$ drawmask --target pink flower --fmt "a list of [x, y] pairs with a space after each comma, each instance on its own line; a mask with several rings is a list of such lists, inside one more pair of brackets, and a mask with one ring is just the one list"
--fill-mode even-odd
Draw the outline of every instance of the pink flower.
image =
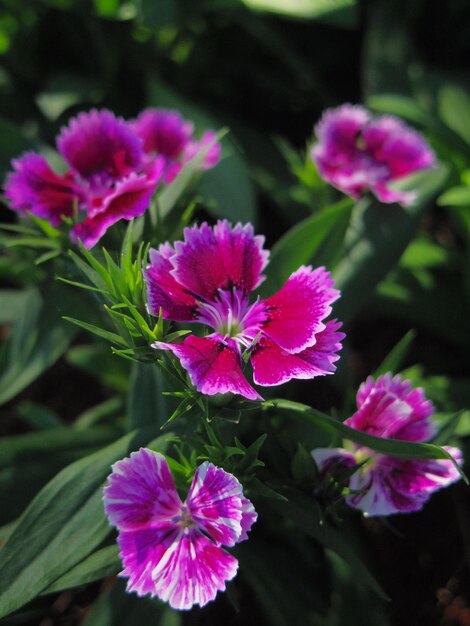
[[69, 231], [72, 241], [80, 240], [87, 249], [93, 247], [112, 225], [122, 219], [129, 220], [144, 213], [148, 208], [160, 180], [169, 185], [185, 164], [203, 150], [208, 149], [199, 168], [203, 170], [213, 168], [220, 159], [221, 146], [218, 142], [207, 148], [215, 139], [214, 131], [206, 131], [198, 141], [193, 136], [193, 124], [183, 119], [178, 112], [162, 109], [147, 109], [134, 121], [128, 122], [105, 109], [79, 113], [57, 136], [57, 148], [69, 168], [63, 176], [56, 174], [49, 166], [45, 158], [30, 151], [12, 162], [14, 170], [6, 178], [5, 193], [12, 209], [23, 215], [28, 211], [58, 227], [67, 218], [78, 216], [80, 221]]
[[33, 153], [27, 153], [13, 162], [14, 171], [7, 176], [5, 191], [11, 207], [22, 215], [28, 211], [51, 222], [55, 226], [60, 225], [64, 217], [72, 217], [75, 212], [84, 219], [69, 232], [73, 240], [80, 239], [87, 248], [93, 247], [111, 225], [122, 219], [128, 220], [145, 212], [149, 205], [163, 171], [164, 164], [161, 158], [157, 158], [144, 170], [142, 142], [122, 118], [118, 118], [108, 110], [92, 110], [87, 113], [81, 113], [70, 121], [68, 127], [63, 128], [57, 139], [57, 147], [69, 168], [64, 176], [60, 176], [52, 171], [44, 157]]
[[321, 176], [332, 185], [354, 198], [359, 198], [368, 190], [372, 191], [380, 201], [385, 203], [398, 202], [405, 205], [413, 202], [416, 195], [412, 192], [402, 192], [391, 189], [389, 183], [413, 173], [436, 165], [435, 155], [421, 135], [407, 126], [398, 118], [391, 116], [373, 117], [364, 107], [345, 104], [335, 109], [326, 110], [316, 128], [318, 143], [312, 148], [311, 155]]
[[74, 210], [83, 202], [84, 196], [82, 189], [74, 180], [73, 176], [69, 173], [63, 176], [56, 174], [50, 167], [44, 157], [32, 152], [28, 152], [12, 162], [14, 171], [8, 174], [5, 185], [5, 195], [10, 203], [10, 207], [21, 215], [29, 211], [34, 215], [48, 221], [54, 226], [60, 225], [63, 219], [72, 216]]
[[293, 378], [306, 379], [333, 373], [344, 333], [337, 332], [341, 325], [336, 320], [324, 322], [331, 312], [331, 305], [339, 296], [328, 273], [322, 268], [301, 267], [293, 273], [279, 292], [264, 300], [249, 301], [250, 292], [257, 288], [265, 278], [261, 273], [268, 261], [268, 252], [263, 249], [264, 237], [254, 235], [252, 226], [237, 224], [234, 228], [224, 219], [211, 228], [207, 223], [184, 230], [184, 241], [175, 242], [174, 247], [167, 243], [150, 252], [150, 264], [146, 271], [148, 311], [156, 317], [162, 311], [163, 318], [181, 322], [196, 322], [212, 328], [214, 332], [202, 337], [191, 335], [179, 344], [156, 342], [153, 347], [174, 352], [187, 372], [194, 386], [203, 394], [210, 395], [229, 393], [239, 394], [250, 400], [262, 399], [257, 391], [249, 384], [242, 371], [242, 350], [251, 358], [255, 383], [266, 386], [278, 385]]
[[[160, 108], [150, 108], [143, 111], [131, 124], [135, 132], [142, 140], [146, 161], [150, 163], [157, 155], [165, 159], [164, 182], [168, 184], [178, 175], [184, 165], [195, 156], [210, 143], [214, 141], [216, 136], [214, 132], [209, 130], [204, 133], [199, 141], [194, 138], [193, 133], [194, 127], [192, 123], [184, 119], [177, 111]], [[209, 149], [201, 165], [201, 170], [212, 169], [220, 161], [221, 147], [220, 143], [215, 143]]]
[[87, 113], [81, 113], [75, 118], [71, 120], [68, 127], [63, 128], [57, 140], [58, 149], [68, 164], [83, 188], [86, 198], [82, 208], [87, 213], [84, 221], [72, 229], [70, 237], [74, 240], [80, 239], [85, 247], [92, 248], [105, 233], [109, 227], [121, 219], [129, 220], [144, 213], [149, 205], [163, 171], [163, 160], [157, 160], [144, 172], [143, 149], [141, 140], [123, 119], [115, 117], [113, 113], [107, 110], [93, 110]]
[[[334, 472], [354, 468], [358, 463], [366, 462], [350, 477], [348, 487], [355, 492], [346, 496], [346, 503], [370, 516], [418, 511], [435, 491], [458, 480], [461, 476], [454, 464], [449, 460], [406, 459], [388, 456], [360, 446], [355, 446], [354, 452], [338, 448], [321, 448], [312, 451], [312, 455], [321, 472]], [[350, 427], [378, 437], [416, 442], [427, 442], [435, 433], [435, 427], [430, 419], [433, 413], [433, 406], [425, 397], [421, 389], [413, 389], [409, 381], [402, 381], [400, 375], [393, 376], [389, 373], [375, 380], [371, 376], [360, 386], [357, 396], [358, 411], [344, 423]], [[444, 447], [458, 463], [462, 464], [462, 454], [458, 448]]]
[[196, 472], [184, 504], [177, 493], [165, 456], [148, 449], [142, 448], [115, 464], [104, 491], [104, 505], [110, 524], [117, 528], [120, 553], [124, 567], [120, 575], [128, 578], [127, 590], [136, 592], [140, 597], [149, 594], [169, 603], [174, 609], [189, 609], [195, 604], [203, 606], [215, 598], [217, 591], [225, 591], [225, 583], [236, 576], [238, 561], [220, 546], [232, 547], [247, 538], [247, 533], [257, 518], [253, 505], [243, 494], [242, 486], [234, 476], [208, 462], [203, 463]]

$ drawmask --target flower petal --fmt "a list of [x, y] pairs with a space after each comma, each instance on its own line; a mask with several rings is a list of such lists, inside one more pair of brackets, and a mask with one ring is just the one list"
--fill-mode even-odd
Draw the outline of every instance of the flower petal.
[[144, 213], [150, 205], [151, 198], [155, 191], [157, 184], [157, 180], [148, 178], [143, 175], [131, 174], [116, 183], [115, 187], [110, 189], [103, 199], [99, 210], [94, 209], [92, 213], [82, 222], [74, 227], [71, 232], [71, 238], [75, 241], [80, 239], [86, 248], [92, 248], [106, 232], [108, 228], [121, 219], [130, 220]]
[[354, 454], [342, 448], [318, 448], [311, 451], [312, 457], [321, 475], [329, 473], [336, 477], [340, 477], [340, 473], [352, 468], [357, 464]]
[[430, 418], [434, 411], [432, 403], [424, 397], [423, 390], [419, 388], [413, 389], [409, 381], [402, 381], [400, 374], [394, 377], [389, 373], [375, 380], [371, 376], [360, 386], [357, 396], [358, 411], [345, 422], [348, 426], [377, 436], [409, 441], [421, 442], [429, 440], [435, 433], [436, 429]]
[[391, 116], [383, 116], [369, 122], [364, 129], [363, 138], [367, 151], [376, 159], [386, 165], [389, 171], [389, 180], [396, 180], [419, 170], [431, 167], [436, 165], [436, 159], [434, 153], [420, 134], [407, 126], [398, 118]]
[[184, 340], [182, 344], [169, 344], [161, 342], [156, 342], [151, 346], [157, 349], [169, 350], [180, 359], [181, 365], [188, 373], [192, 383], [201, 394], [212, 395], [228, 393], [239, 394], [251, 400], [261, 400], [261, 396], [251, 387], [243, 375], [241, 368], [241, 359], [238, 346], [232, 339], [224, 339], [217, 335], [212, 335], [202, 338], [191, 335]]
[[242, 531], [241, 522], [243, 515], [243, 491], [242, 486], [235, 476], [206, 461], [197, 469], [186, 500], [186, 504], [193, 519], [201, 530], [205, 531], [218, 544], [233, 546], [238, 542]]
[[114, 464], [112, 473], [108, 478], [108, 483], [104, 490], [104, 505], [110, 524], [121, 530], [130, 530], [142, 528], [156, 528], [167, 525], [172, 518], [180, 513], [182, 504], [176, 490], [168, 464], [164, 456], [149, 449], [142, 448], [128, 457]]
[[254, 378], [254, 383], [265, 386], [271, 386], [284, 383], [292, 379], [309, 379], [319, 376], [333, 373], [336, 369], [334, 362], [340, 358], [336, 353], [342, 347], [340, 342], [346, 336], [341, 332], [337, 332], [342, 324], [335, 321], [330, 321], [325, 325], [325, 329], [317, 334], [315, 345], [296, 354], [292, 354], [284, 350], [268, 338], [262, 337], [254, 348], [251, 360], [253, 366]]
[[68, 127], [63, 127], [57, 141], [57, 146], [59, 151], [70, 166], [81, 176], [87, 180], [97, 176], [105, 176], [115, 180], [127, 175], [138, 168], [141, 164], [143, 151], [141, 141], [122, 118], [117, 117], [110, 111], [105, 109], [99, 110], [94, 109], [86, 113], [81, 113], [70, 121]]
[[157, 318], [161, 309], [164, 318], [176, 321], [193, 321], [197, 303], [196, 298], [180, 285], [171, 274], [173, 266], [170, 260], [174, 254], [174, 250], [170, 243], [160, 245], [158, 251], [151, 248], [149, 255], [151, 263], [144, 272], [147, 288], [147, 305], [149, 313]]
[[[347, 496], [346, 501], [349, 505], [361, 510], [369, 516], [419, 511], [434, 492], [460, 479], [460, 475], [454, 464], [449, 460], [401, 459], [379, 455], [373, 460], [370, 466], [366, 466], [351, 476], [350, 488], [354, 490], [363, 490], [363, 493]], [[462, 454], [457, 448], [446, 448], [454, 457], [458, 463], [462, 464]]]
[[148, 153], [154, 153], [163, 155], [168, 160], [173, 160], [178, 158], [183, 152], [187, 146], [192, 136], [193, 130], [193, 124], [182, 117], [177, 111], [161, 108], [149, 108], [140, 113], [137, 119], [130, 123], [136, 134], [142, 139], [144, 151]]
[[263, 332], [281, 348], [293, 354], [298, 353], [314, 345], [317, 339], [316, 335], [325, 329], [323, 321], [331, 312], [331, 304], [339, 297], [340, 293], [332, 287], [334, 281], [330, 278], [330, 274], [322, 267], [312, 271], [311, 267], [302, 266], [292, 274], [280, 291], [264, 301], [267, 320], [262, 326]]
[[200, 169], [207, 170], [216, 166], [220, 160], [222, 148], [221, 144], [219, 142], [213, 143], [215, 140], [217, 135], [212, 129], [204, 132], [200, 140], [198, 141], [190, 141], [185, 149], [184, 162], [190, 161], [194, 157], [209, 144], [214, 143], [207, 151], [201, 164]]
[[12, 161], [14, 171], [7, 176], [5, 187], [5, 196], [10, 202], [10, 208], [22, 215], [27, 211], [41, 218], [48, 220], [52, 225], [56, 226], [60, 224], [63, 217], [70, 217], [73, 213], [74, 207], [83, 201], [83, 194], [81, 190], [69, 174], [62, 176], [57, 175], [50, 167], [44, 157], [33, 152], [29, 152]]
[[227, 220], [221, 220], [212, 229], [207, 223], [184, 230], [184, 242], [175, 242], [176, 255], [172, 260], [175, 267], [173, 274], [178, 282], [193, 293], [210, 301], [214, 299], [219, 289], [230, 289], [234, 287], [248, 293], [257, 287], [265, 277], [260, 274], [266, 265], [269, 253], [262, 249], [264, 237], [254, 235], [252, 224], [243, 226], [239, 223], [233, 228]]
[[358, 150], [357, 140], [370, 117], [369, 113], [365, 108], [358, 105], [345, 104], [339, 107], [325, 111], [315, 129], [316, 135], [320, 142], [314, 149], [314, 159], [320, 162], [324, 159], [330, 164], [337, 166], [347, 164], [356, 157]]
[[118, 535], [118, 542], [120, 550], [120, 555], [125, 569], [118, 576], [129, 578], [126, 590], [136, 592], [140, 597], [148, 594], [157, 595], [156, 585], [152, 577], [152, 573], [161, 561], [177, 547], [182, 533], [181, 529], [171, 523], [161, 528], [157, 529], [150, 528], [137, 530], [120, 531]]
[[174, 530], [167, 533], [151, 531], [143, 531], [120, 533], [119, 542], [125, 568], [121, 576], [129, 576], [128, 591], [136, 591], [138, 595], [152, 594], [169, 603], [173, 609], [186, 610], [197, 604], [202, 607], [215, 598], [218, 591], [224, 591], [226, 581], [233, 579], [238, 569], [238, 563], [235, 558], [217, 546], [194, 528], [188, 531]]
[[252, 525], [257, 521], [258, 516], [252, 503], [248, 498], [242, 497], [242, 514], [241, 525], [242, 531], [240, 536], [238, 542], [244, 541], [248, 539], [248, 533], [251, 529]]

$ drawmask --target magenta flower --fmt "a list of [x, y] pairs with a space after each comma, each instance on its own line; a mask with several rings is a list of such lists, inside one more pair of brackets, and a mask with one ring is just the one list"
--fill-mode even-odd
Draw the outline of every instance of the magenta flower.
[[235, 578], [238, 566], [237, 560], [220, 546], [232, 547], [247, 538], [247, 534], [257, 517], [253, 504], [243, 495], [242, 486], [235, 476], [206, 461], [197, 469], [184, 504], [178, 495], [165, 456], [148, 449], [142, 448], [115, 464], [104, 491], [104, 505], [110, 524], [117, 528], [120, 553], [124, 568], [120, 576], [128, 578], [127, 590], [135, 592], [140, 596], [151, 594], [170, 604], [174, 609], [189, 609], [195, 604], [203, 606], [215, 598], [218, 591], [225, 591], [225, 582]]
[[436, 166], [436, 157], [421, 135], [407, 126], [398, 118], [391, 116], [374, 117], [362, 106], [346, 104], [335, 109], [330, 109], [325, 112], [316, 127], [318, 143], [312, 147], [311, 155], [322, 178], [345, 193], [356, 199], [361, 197], [368, 190], [372, 191], [381, 202], [387, 203], [396, 202], [406, 205], [414, 201], [416, 195], [412, 192], [397, 191], [390, 188], [390, 183], [420, 170]]
[[122, 118], [117, 118], [108, 110], [99, 111], [93, 110], [88, 113], [82, 113], [70, 121], [69, 126], [63, 129], [57, 140], [58, 149], [81, 184], [86, 194], [86, 202], [84, 208], [87, 217], [70, 232], [73, 240], [80, 239], [85, 247], [92, 248], [111, 225], [122, 219], [128, 220], [144, 213], [149, 205], [163, 171], [163, 161], [155, 162], [145, 173], [143, 167], [143, 150], [141, 141]]
[[279, 385], [293, 378], [306, 379], [333, 373], [344, 333], [337, 332], [341, 325], [335, 320], [324, 322], [331, 312], [331, 305], [339, 296], [327, 271], [322, 267], [315, 270], [303, 266], [293, 273], [279, 292], [264, 300], [257, 299], [250, 303], [249, 295], [265, 278], [261, 273], [268, 261], [269, 253], [263, 249], [264, 237], [254, 235], [252, 226], [237, 224], [234, 228], [224, 219], [211, 228], [207, 223], [184, 230], [184, 241], [175, 242], [174, 247], [167, 243], [150, 252], [150, 264], [146, 271], [148, 311], [157, 317], [161, 309], [164, 319], [182, 322], [197, 322], [215, 331], [203, 337], [191, 335], [179, 344], [156, 342], [152, 347], [172, 351], [187, 371], [193, 385], [203, 394], [210, 395], [229, 393], [239, 394], [250, 400], [263, 399], [249, 383], [242, 372], [242, 352], [251, 359], [255, 383], [265, 386]]
[[163, 171], [164, 163], [160, 157], [144, 168], [144, 153], [141, 141], [126, 122], [107, 110], [93, 110], [87, 113], [81, 113], [70, 121], [69, 126], [62, 129], [57, 139], [57, 148], [69, 168], [64, 177], [54, 173], [42, 156], [31, 153], [27, 153], [13, 162], [14, 171], [6, 179], [5, 192], [11, 207], [22, 215], [27, 211], [46, 219], [56, 226], [61, 224], [64, 218], [71, 218], [74, 213], [83, 218], [70, 232], [72, 240], [80, 239], [87, 248], [93, 247], [111, 225], [122, 219], [130, 219], [145, 212], [149, 205]]
[[37, 216], [48, 221], [54, 226], [60, 225], [63, 219], [73, 215], [74, 208], [78, 207], [84, 200], [84, 195], [80, 187], [74, 180], [73, 176], [69, 173], [63, 176], [56, 174], [50, 167], [44, 157], [32, 152], [27, 152], [19, 158], [12, 161], [14, 171], [8, 174], [5, 185], [5, 197], [10, 201], [10, 207], [22, 216], [28, 211]]
[[[331, 449], [327, 448], [313, 450], [312, 455], [321, 472], [340, 473], [347, 469], [353, 469], [358, 463], [366, 462], [350, 477], [348, 487], [355, 492], [346, 496], [346, 503], [370, 516], [418, 511], [435, 491], [458, 480], [461, 476], [451, 460], [404, 459], [388, 456], [357, 445], [352, 452], [339, 448]], [[409, 381], [402, 381], [400, 375], [393, 376], [389, 373], [375, 380], [370, 376], [360, 387], [357, 396], [357, 412], [345, 421], [346, 425], [374, 436], [413, 442], [427, 442], [435, 433], [435, 427], [430, 418], [433, 413], [433, 407], [420, 388], [413, 389]], [[458, 448], [444, 447], [458, 463], [462, 464], [462, 454]]]
[[[143, 111], [131, 124], [135, 132], [142, 140], [147, 162], [151, 163], [157, 154], [165, 160], [165, 166], [163, 175], [165, 183], [170, 183], [177, 175], [185, 164], [209, 144], [214, 141], [216, 136], [214, 132], [209, 130], [204, 133], [199, 141], [195, 139], [193, 135], [194, 127], [192, 123], [184, 119], [177, 111], [160, 108], [150, 108]], [[211, 169], [220, 161], [221, 147], [220, 143], [216, 143], [208, 149], [200, 169]]]

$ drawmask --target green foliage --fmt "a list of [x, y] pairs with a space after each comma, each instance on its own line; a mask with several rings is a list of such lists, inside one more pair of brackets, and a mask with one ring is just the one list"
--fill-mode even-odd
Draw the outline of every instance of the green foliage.
[[[29, 290], [23, 300], [23, 314], [15, 325], [12, 333], [5, 344], [0, 355], [0, 405], [13, 398], [24, 389], [59, 358], [67, 349], [76, 334], [76, 330], [63, 324], [60, 318], [62, 312], [70, 307], [76, 311], [85, 308], [74, 293], [66, 292], [66, 300], [62, 300], [62, 311], [56, 308], [59, 291], [54, 284], [43, 288], [41, 293], [38, 289]], [[49, 302], [55, 303], [52, 307], [48, 306]]]

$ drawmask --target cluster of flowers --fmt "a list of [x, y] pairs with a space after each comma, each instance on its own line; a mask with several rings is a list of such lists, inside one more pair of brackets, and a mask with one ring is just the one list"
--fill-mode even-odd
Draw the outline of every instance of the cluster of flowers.
[[363, 106], [346, 104], [337, 108], [325, 111], [315, 130], [318, 140], [311, 150], [311, 155], [322, 178], [335, 187], [358, 200], [368, 189], [383, 203], [395, 202], [405, 205], [415, 202], [415, 193], [411, 191], [401, 191], [394, 189], [392, 183], [421, 170], [436, 166], [436, 157], [421, 135], [406, 125], [398, 118], [389, 115], [374, 117]]
[[[184, 241], [168, 242], [150, 251], [150, 263], [144, 271], [149, 314], [179, 323], [195, 323], [211, 330], [205, 334], [191, 334], [179, 343], [156, 342], [153, 348], [172, 352], [187, 373], [193, 386], [203, 395], [237, 394], [250, 401], [263, 399], [245, 377], [244, 369], [250, 361], [255, 385], [274, 386], [295, 379], [308, 379], [333, 373], [344, 334], [337, 319], [327, 320], [339, 295], [326, 268], [299, 267], [275, 295], [250, 302], [250, 294], [261, 284], [270, 253], [263, 249], [264, 237], [255, 235], [251, 224], [231, 226], [225, 219], [212, 227], [205, 223], [184, 230]], [[197, 468], [184, 503], [179, 497], [165, 456], [144, 448], [115, 464], [104, 491], [104, 505], [110, 524], [116, 527], [128, 590], [161, 598], [177, 610], [206, 605], [236, 574], [238, 562], [227, 550], [246, 538], [258, 515], [236, 477], [206, 461]], [[149, 109], [129, 123], [105, 110], [79, 114], [60, 134], [56, 144], [69, 169], [64, 175], [55, 174], [42, 156], [29, 152], [13, 162], [14, 170], [7, 179], [6, 194], [12, 208], [21, 214], [28, 211], [57, 225], [77, 213], [85, 217], [72, 227], [71, 236], [91, 248], [112, 223], [144, 213], [160, 180], [169, 184], [187, 161], [215, 139], [211, 130], [195, 141], [192, 126], [175, 112]], [[311, 153], [323, 178], [355, 198], [370, 190], [383, 202], [412, 202], [411, 194], [394, 191], [388, 184], [415, 171], [435, 165], [435, 156], [421, 137], [394, 117], [373, 118], [363, 107], [347, 105], [325, 113], [317, 128], [319, 141]], [[424, 460], [393, 458], [359, 445], [349, 449], [316, 449], [311, 452], [321, 477], [336, 480], [347, 488], [346, 503], [372, 516], [419, 510], [434, 491], [459, 479], [459, 472], [451, 460]], [[375, 381], [370, 377], [358, 388], [357, 412], [345, 422], [350, 427], [378, 437], [425, 443], [434, 435], [432, 404], [408, 382], [388, 374]], [[220, 145], [214, 144], [205, 155], [202, 168], [214, 167], [220, 157]], [[463, 455], [457, 448], [446, 448], [459, 465]]]
[[[247, 538], [247, 533], [257, 518], [253, 505], [243, 494], [241, 485], [234, 476], [207, 462], [198, 467], [184, 505], [180, 500], [164, 457], [150, 450], [142, 449], [114, 465], [104, 492], [105, 509], [111, 524], [119, 530], [118, 541], [124, 568], [120, 575], [128, 579], [127, 589], [141, 595], [150, 594], [170, 603], [175, 609], [189, 609], [195, 604], [203, 606], [214, 598], [236, 574], [238, 561], [219, 546], [231, 547]], [[434, 492], [458, 480], [460, 475], [452, 460], [431, 460], [399, 459], [357, 446], [354, 451], [339, 449], [316, 449], [311, 453], [323, 476], [339, 477], [346, 471], [351, 492], [345, 499], [348, 504], [363, 511], [367, 515], [386, 515], [418, 511]], [[435, 428], [431, 420], [433, 406], [425, 398], [421, 389], [413, 389], [408, 381], [387, 374], [376, 381], [369, 377], [360, 387], [357, 398], [358, 410], [345, 424], [374, 436], [407, 441], [424, 442], [433, 435]], [[458, 464], [462, 464], [462, 453], [456, 448], [445, 447]]]
[[[178, 344], [155, 343], [154, 348], [169, 350], [179, 359], [195, 387], [203, 394], [234, 393], [251, 400], [261, 399], [259, 395], [248, 383], [242, 372], [242, 348], [250, 352], [256, 384], [276, 385], [294, 378], [308, 379], [333, 373], [344, 333], [338, 331], [341, 323], [323, 320], [331, 313], [331, 305], [339, 295], [324, 268], [300, 267], [275, 296], [249, 304], [248, 295], [260, 284], [269, 254], [261, 248], [265, 239], [254, 235], [251, 225], [231, 227], [227, 221], [219, 221], [213, 229], [206, 224], [186, 229], [183, 242], [167, 243], [150, 253], [151, 263], [145, 272], [149, 313], [156, 315], [161, 310], [166, 319], [183, 322], [197, 322], [213, 329], [213, 333], [203, 337], [191, 335]], [[174, 608], [185, 609], [197, 604], [202, 606], [214, 597], [236, 573], [236, 560], [220, 549], [245, 539], [257, 516], [252, 505], [244, 496], [237, 478], [207, 463], [198, 468], [185, 503], [181, 504], [163, 457], [148, 450], [142, 450], [114, 466], [105, 495], [105, 508], [111, 523], [118, 528], [121, 554], [125, 568], [121, 575], [128, 578], [128, 590], [143, 594], [150, 593], [170, 602]], [[459, 472], [450, 460], [411, 460], [394, 458], [357, 445], [354, 450], [332, 449], [313, 449], [312, 455], [322, 475], [339, 476], [346, 470], [349, 476], [347, 503], [369, 515], [384, 515], [419, 510], [434, 491], [459, 479]], [[434, 409], [420, 389], [412, 389], [410, 383], [388, 374], [375, 381], [370, 377], [360, 388], [357, 399], [358, 411], [344, 423], [351, 427], [379, 437], [418, 442], [428, 441], [436, 431], [430, 419]], [[460, 450], [447, 448], [457, 462], [463, 462]]]
[[177, 175], [183, 166], [205, 147], [207, 151], [200, 168], [209, 169], [216, 165], [220, 157], [221, 145], [215, 142], [215, 132], [208, 130], [197, 141], [193, 134], [193, 124], [182, 118], [178, 112], [164, 109], [146, 109], [134, 120], [125, 120], [104, 109], [80, 114], [62, 129], [56, 140], [57, 149], [68, 168], [64, 174], [55, 173], [44, 157], [33, 152], [26, 153], [13, 161], [14, 171], [8, 175], [5, 185], [5, 195], [12, 209], [23, 215], [28, 211], [56, 226], [64, 222], [75, 223], [70, 232], [72, 241], [81, 240], [87, 249], [93, 247], [105, 233], [109, 227], [121, 219], [129, 220], [144, 213], [148, 208], [159, 183], [169, 184]]

